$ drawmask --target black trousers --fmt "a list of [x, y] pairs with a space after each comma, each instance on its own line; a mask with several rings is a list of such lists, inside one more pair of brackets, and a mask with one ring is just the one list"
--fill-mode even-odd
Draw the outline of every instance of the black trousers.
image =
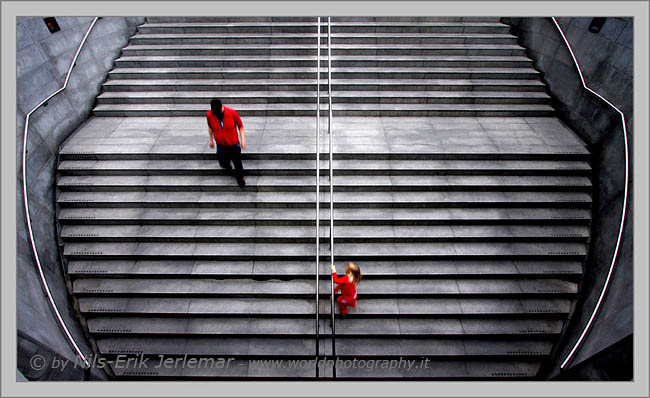
[[[221, 145], [217, 145], [217, 154], [220, 166], [225, 169], [228, 174], [234, 175], [238, 182], [243, 181], [243, 167], [241, 159], [241, 148], [240, 144], [231, 146]], [[234, 168], [234, 174], [233, 172], [233, 168], [231, 165], [231, 161]]]

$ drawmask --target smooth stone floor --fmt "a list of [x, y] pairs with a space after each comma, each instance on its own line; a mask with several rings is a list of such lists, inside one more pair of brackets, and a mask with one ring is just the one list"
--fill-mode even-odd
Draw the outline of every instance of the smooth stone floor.
[[[332, 122], [334, 153], [402, 152], [461, 153], [501, 153], [513, 151], [538, 152], [577, 151], [586, 153], [585, 144], [574, 132], [555, 117], [429, 117], [425, 118], [375, 117], [337, 117]], [[207, 125], [204, 117], [92, 117], [65, 141], [63, 151], [147, 153], [211, 153], [215, 151], [208, 146]], [[316, 118], [298, 117], [243, 117], [247, 146], [243, 153], [313, 153], [316, 143]], [[321, 152], [327, 152], [329, 139], [327, 117], [321, 119]]]

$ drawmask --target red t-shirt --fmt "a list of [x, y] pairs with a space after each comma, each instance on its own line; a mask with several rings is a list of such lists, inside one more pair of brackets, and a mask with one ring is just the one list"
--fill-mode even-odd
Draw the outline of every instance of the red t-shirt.
[[341, 295], [343, 299], [352, 300], [356, 294], [356, 287], [353, 281], [351, 283], [347, 274], [341, 277], [338, 277], [335, 272], [332, 273], [334, 282], [340, 284], [337, 288], [341, 287]]
[[241, 118], [235, 110], [224, 106], [223, 127], [220, 120], [216, 116], [212, 114], [211, 110], [207, 111], [206, 116], [208, 125], [212, 130], [214, 138], [217, 144], [229, 146], [237, 145], [239, 142], [239, 138], [237, 128], [243, 129], [243, 124]]

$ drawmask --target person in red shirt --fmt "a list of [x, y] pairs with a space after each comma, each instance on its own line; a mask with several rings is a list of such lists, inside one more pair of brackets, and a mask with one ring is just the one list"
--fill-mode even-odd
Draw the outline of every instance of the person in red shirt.
[[[240, 187], [245, 187], [245, 180], [243, 176], [243, 166], [241, 160], [241, 150], [246, 148], [246, 144], [245, 135], [242, 121], [239, 115], [234, 109], [224, 106], [219, 99], [213, 99], [210, 103], [211, 110], [207, 111], [206, 115], [209, 132], [209, 146], [214, 149], [214, 141], [217, 145], [217, 154], [219, 161], [221, 167], [225, 169], [228, 174], [235, 176]], [[234, 173], [231, 165], [231, 161], [234, 166]], [[241, 135], [241, 144], [238, 136]]]
[[346, 270], [346, 276], [338, 277], [336, 273], [336, 268], [334, 264], [331, 265], [332, 276], [335, 283], [339, 284], [334, 290], [334, 292], [341, 291], [341, 295], [336, 300], [339, 306], [339, 310], [341, 314], [348, 314], [348, 307], [351, 306], [356, 309], [356, 304], [357, 294], [356, 287], [361, 280], [361, 275], [360, 268], [354, 262], [348, 262]]

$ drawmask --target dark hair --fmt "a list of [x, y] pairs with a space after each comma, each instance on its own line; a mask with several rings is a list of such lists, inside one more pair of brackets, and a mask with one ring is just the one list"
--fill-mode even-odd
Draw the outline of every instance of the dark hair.
[[221, 114], [222, 107], [222, 103], [218, 98], [217, 100], [216, 98], [211, 100], [210, 105], [212, 114], [216, 116], [217, 115]]

